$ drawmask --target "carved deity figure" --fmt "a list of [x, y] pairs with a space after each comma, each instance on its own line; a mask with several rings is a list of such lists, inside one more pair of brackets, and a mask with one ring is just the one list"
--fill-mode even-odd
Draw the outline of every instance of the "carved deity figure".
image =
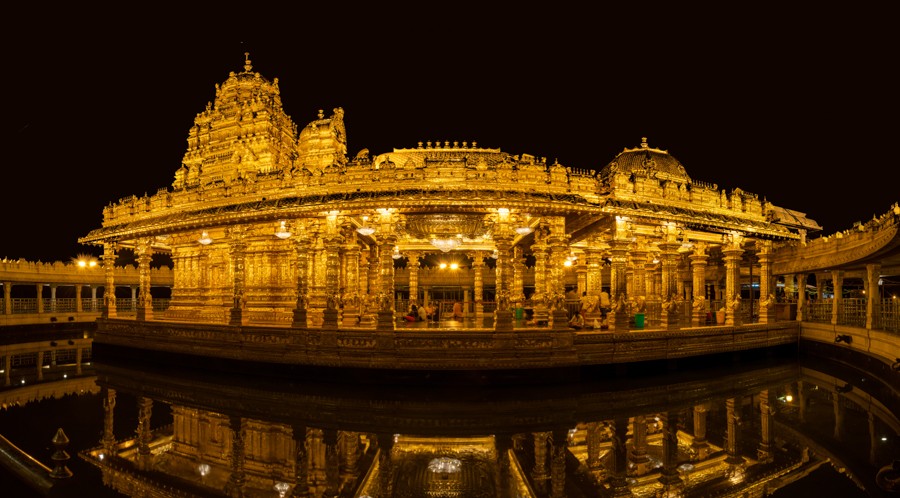
[[590, 313], [596, 311], [599, 305], [599, 296], [595, 295], [587, 295], [586, 293], [582, 295], [580, 300], [581, 304], [582, 313]]
[[615, 308], [615, 312], [620, 313], [625, 313], [627, 309], [627, 303], [626, 298], [624, 293], [620, 293], [617, 300]]
[[734, 295], [728, 297], [726, 301], [726, 305], [730, 310], [735, 311], [739, 310], [741, 301], [741, 297], [739, 293], [735, 293]]
[[705, 305], [706, 298], [703, 296], [696, 296], [693, 300], [692, 308], [695, 310], [705, 310], [705, 309], [706, 303]]

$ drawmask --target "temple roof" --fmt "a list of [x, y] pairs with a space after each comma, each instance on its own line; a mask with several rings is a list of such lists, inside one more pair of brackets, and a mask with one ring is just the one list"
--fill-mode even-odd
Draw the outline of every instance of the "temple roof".
[[658, 179], [666, 179], [679, 180], [685, 183], [691, 183], [691, 180], [682, 164], [665, 150], [653, 148], [648, 145], [646, 136], [644, 137], [639, 147], [633, 148], [626, 148], [620, 153], [608, 164], [602, 168], [599, 175], [604, 178], [618, 172], [631, 173], [637, 171], [654, 174]]

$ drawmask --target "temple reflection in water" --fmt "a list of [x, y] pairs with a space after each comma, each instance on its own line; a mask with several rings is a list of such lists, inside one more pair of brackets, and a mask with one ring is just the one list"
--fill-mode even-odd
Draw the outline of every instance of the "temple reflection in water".
[[[719, 368], [645, 375], [561, 385], [481, 385], [475, 378], [466, 386], [368, 385], [205, 372], [100, 361], [95, 366], [105, 410], [104, 430], [99, 444], [79, 455], [101, 469], [105, 484], [129, 496], [308, 496], [389, 497], [766, 496], [825, 465], [846, 473], [846, 481], [878, 497], [875, 479], [879, 466], [898, 457], [896, 399], [880, 400], [886, 391], [877, 376], [829, 367], [789, 359]], [[115, 419], [120, 397], [138, 404], [138, 419], [124, 429]], [[150, 419], [168, 413], [172, 424], [151, 427]]]
[[[247, 54], [242, 72], [230, 74], [188, 132], [188, 149], [171, 185], [150, 196], [125, 198], [104, 208], [103, 224], [78, 241], [102, 247], [102, 265], [76, 273], [4, 261], [4, 316], [26, 306], [11, 291], [14, 282], [37, 286], [34, 323], [44, 323], [45, 309], [56, 312], [55, 284], [74, 283], [73, 311], [81, 314], [83, 274], [103, 275], [101, 315], [90, 335], [68, 342], [81, 376], [81, 355], [89, 348], [103, 406], [102, 429], [95, 447], [74, 449], [101, 472], [104, 485], [128, 496], [452, 497], [551, 498], [590, 496], [763, 496], [798, 484], [822, 467], [845, 473], [828, 486], [876, 496], [898, 488], [898, 405], [897, 303], [872, 297], [885, 276], [900, 274], [900, 205], [847, 232], [807, 241], [821, 227], [803, 213], [774, 205], [758, 195], [693, 179], [675, 157], [643, 140], [595, 170], [572, 168], [524, 153], [516, 155], [466, 142], [428, 142], [371, 156], [365, 148], [349, 159], [343, 108], [299, 128], [282, 109], [279, 85], [254, 72]], [[55, 367], [60, 343], [6, 349], [4, 372], [7, 387], [16, 361], [27, 357], [40, 381], [46, 352]], [[816, 351], [843, 361], [826, 369], [791, 358], [748, 369], [758, 355]], [[870, 293], [865, 299], [844, 299], [842, 288], [851, 277]], [[117, 278], [132, 286], [132, 309], [119, 309]], [[134, 253], [137, 272], [115, 271], [122, 250]], [[172, 272], [150, 271], [154, 253], [171, 257]], [[171, 288], [171, 299], [156, 304], [150, 290], [155, 283]], [[185, 363], [215, 366], [206, 370], [175, 368], [181, 354], [193, 354]], [[424, 320], [405, 321], [414, 304], [429, 308]], [[45, 308], [41, 281], [54, 278]], [[134, 421], [121, 413], [123, 399], [137, 412]], [[461, 267], [454, 275], [440, 270], [441, 261]], [[584, 324], [568, 326], [575, 311], [584, 314]], [[720, 369], [695, 369], [725, 357]], [[851, 370], [856, 362], [870, 366], [868, 373]], [[815, 301], [806, 285], [816, 275]]]

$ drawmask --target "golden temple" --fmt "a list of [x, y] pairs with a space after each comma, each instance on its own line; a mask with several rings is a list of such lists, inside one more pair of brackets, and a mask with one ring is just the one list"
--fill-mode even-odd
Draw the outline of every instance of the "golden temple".
[[[861, 278], [874, 289], [882, 266], [893, 271], [897, 258], [870, 265], [870, 258], [898, 246], [898, 207], [846, 237], [841, 246], [809, 243], [807, 236], [821, 227], [801, 212], [773, 205], [758, 195], [692, 179], [677, 158], [645, 140], [624, 150], [598, 170], [573, 168], [524, 153], [516, 155], [470, 142], [431, 141], [374, 155], [365, 148], [349, 158], [343, 109], [337, 108], [299, 128], [283, 110], [278, 79], [270, 80], [255, 72], [247, 53], [242, 72], [231, 72], [189, 130], [187, 151], [170, 187], [149, 196], [125, 198], [104, 209], [102, 226], [78, 241], [102, 246], [107, 288], [115, 287], [113, 266], [118, 250], [133, 250], [141, 277], [136, 320], [117, 319], [115, 298], [105, 299], [97, 342], [180, 352], [187, 346], [206, 355], [248, 360], [360, 367], [464, 369], [562, 366], [675, 357], [700, 353], [691, 343], [710, 352], [765, 347], [797, 341], [795, 321], [778, 321], [777, 279], [784, 278], [785, 291], [801, 301], [796, 312], [803, 313], [807, 273], [836, 270], [835, 261], [862, 269]], [[169, 254], [174, 265], [171, 299], [163, 312], [152, 310], [150, 259], [155, 252]], [[432, 309], [427, 325], [402, 318], [415, 305]], [[639, 346], [626, 331], [643, 328], [660, 332]], [[585, 327], [575, 334], [567, 322], [575, 310], [583, 311]], [[829, 256], [812, 266], [798, 250], [818, 252]], [[666, 331], [694, 334], [673, 345]], [[838, 289], [844, 274], [831, 276]]]
[[[247, 53], [242, 72], [231, 72], [189, 130], [185, 155], [171, 185], [150, 196], [124, 198], [104, 209], [102, 226], [78, 241], [101, 246], [105, 289], [116, 289], [116, 256], [125, 249], [136, 253], [138, 288], [134, 317], [120, 316], [115, 292], [105, 292], [93, 347], [116, 355], [126, 348], [288, 366], [339, 367], [353, 375], [374, 370], [426, 371], [479, 372], [622, 364], [796, 346], [801, 338], [864, 353], [887, 365], [897, 356], [896, 329], [872, 298], [845, 329], [840, 287], [850, 274], [874, 290], [882, 273], [900, 274], [900, 206], [847, 232], [808, 241], [821, 227], [803, 213], [771, 204], [759, 195], [693, 179], [675, 156], [643, 139], [596, 170], [571, 167], [525, 153], [512, 154], [472, 142], [431, 141], [372, 155], [366, 148], [349, 155], [343, 109], [336, 108], [299, 127], [283, 110], [279, 84], [254, 71]], [[189, 380], [167, 363], [164, 371], [100, 362], [96, 365], [106, 411], [101, 445], [80, 455], [103, 470], [104, 483], [124, 493], [146, 496], [418, 496], [441, 497], [496, 496], [764, 496], [826, 462], [799, 434], [791, 441], [775, 440], [774, 428], [789, 432], [790, 421], [775, 419], [774, 405], [787, 394], [818, 396], [802, 382], [834, 387], [834, 400], [862, 395], [837, 391], [837, 380], [817, 378], [816, 371], [770, 368], [723, 377], [666, 384], [666, 405], [654, 404], [659, 386], [579, 392], [580, 386], [535, 386], [498, 395], [480, 385], [464, 394], [441, 391], [372, 393], [362, 377], [344, 392], [328, 383], [256, 383], [235, 377]], [[137, 398], [139, 420], [135, 438], [117, 439], [112, 431], [117, 391]], [[806, 302], [806, 276], [830, 277], [834, 295], [827, 309]], [[153, 306], [153, 275], [166, 276], [172, 295], [164, 309]], [[149, 428], [154, 402], [169, 406], [174, 423], [154, 431]], [[741, 415], [757, 420], [743, 427], [759, 440], [748, 456], [741, 448]], [[169, 254], [172, 272], [150, 271], [151, 255]], [[883, 423], [900, 432], [896, 415], [876, 407]], [[412, 306], [429, 308], [425, 320], [405, 319]], [[576, 311], [584, 314], [584, 325], [574, 330], [568, 321]], [[706, 438], [711, 419], [723, 437]]]

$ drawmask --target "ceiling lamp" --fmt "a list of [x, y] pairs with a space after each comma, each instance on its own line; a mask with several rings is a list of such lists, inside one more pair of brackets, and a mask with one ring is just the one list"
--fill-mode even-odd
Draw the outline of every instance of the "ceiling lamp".
[[428, 470], [433, 473], [443, 473], [441, 474], [458, 473], [461, 469], [461, 460], [447, 457], [439, 457], [431, 460], [428, 465]]
[[394, 246], [392, 257], [394, 259], [400, 259], [402, 256], [402, 254], [401, 254], [398, 246]]
[[433, 238], [430, 242], [433, 246], [437, 248], [443, 252], [448, 252], [451, 250], [456, 249], [459, 245], [459, 240], [455, 238]]
[[281, 221], [279, 227], [275, 233], [276, 237], [281, 239], [285, 239], [289, 238], [292, 234], [286, 227], [286, 221]]
[[203, 245], [208, 245], [213, 242], [213, 239], [209, 236], [207, 231], [204, 230], [201, 235], [201, 236], [198, 240], [199, 243]]
[[364, 236], [370, 236], [376, 231], [375, 228], [366, 225], [367, 219], [368, 221], [368, 216], [362, 216], [363, 225], [356, 229], [358, 233]]

